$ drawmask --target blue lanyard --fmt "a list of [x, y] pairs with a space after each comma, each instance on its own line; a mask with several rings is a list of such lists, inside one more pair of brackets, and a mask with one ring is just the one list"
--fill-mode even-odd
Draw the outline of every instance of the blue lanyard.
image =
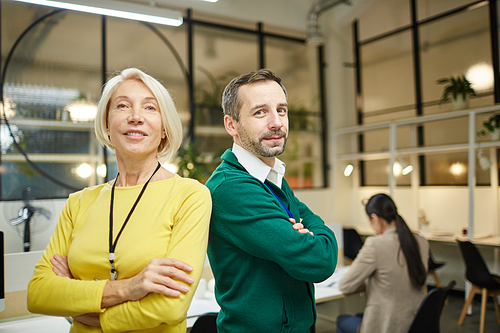
[[288, 214], [290, 218], [294, 218], [292, 214], [289, 210], [283, 203], [276, 194], [267, 183], [264, 182], [264, 183], [273, 194], [278, 200], [281, 204]]

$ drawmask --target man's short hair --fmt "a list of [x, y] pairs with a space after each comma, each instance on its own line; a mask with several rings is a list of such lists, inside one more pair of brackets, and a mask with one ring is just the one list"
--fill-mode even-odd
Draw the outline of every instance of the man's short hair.
[[234, 120], [239, 121], [239, 116], [241, 105], [241, 101], [238, 96], [239, 88], [243, 85], [261, 81], [274, 81], [278, 83], [284, 92], [287, 99], [287, 93], [286, 89], [282, 83], [280, 78], [275, 73], [268, 69], [260, 69], [260, 70], [241, 75], [231, 80], [224, 90], [222, 100], [223, 115], [230, 115]]

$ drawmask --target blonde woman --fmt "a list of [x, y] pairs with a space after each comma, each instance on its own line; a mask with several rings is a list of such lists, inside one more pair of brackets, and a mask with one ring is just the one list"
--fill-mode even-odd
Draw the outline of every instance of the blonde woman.
[[197, 181], [183, 178], [162, 168], [158, 160], [160, 156], [171, 157], [179, 147], [182, 139], [182, 127], [173, 102], [167, 90], [154, 78], [135, 68], [129, 68], [109, 80], [105, 86], [99, 103], [95, 126], [97, 138], [116, 153], [118, 173], [115, 179], [107, 183], [87, 188], [70, 195], [60, 215], [54, 234], [37, 265], [28, 289], [28, 307], [31, 312], [57, 316], [74, 317], [70, 332], [186, 332], [186, 313], [203, 269], [207, 243], [211, 204], [209, 191]]

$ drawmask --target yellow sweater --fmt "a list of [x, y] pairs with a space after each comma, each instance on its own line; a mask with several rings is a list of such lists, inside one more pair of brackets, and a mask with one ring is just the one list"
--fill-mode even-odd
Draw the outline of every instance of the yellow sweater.
[[[102, 309], [100, 305], [105, 282], [110, 279], [109, 246], [109, 212], [111, 185], [105, 184], [96, 186], [71, 194], [61, 213], [55, 231], [36, 268], [28, 287], [28, 309], [32, 312], [58, 316], [74, 316], [87, 313], [100, 313], [101, 328], [87, 326], [75, 321], [69, 332], [163, 332], [186, 332], [186, 313], [203, 269], [207, 244], [211, 205], [210, 193], [206, 187], [194, 180], [181, 178], [177, 174], [174, 178], [150, 183], [120, 237], [115, 250], [115, 264], [119, 279], [128, 278], [137, 274], [154, 258], [174, 258], [190, 264], [194, 269], [190, 274], [197, 281], [191, 285], [189, 292], [177, 298], [152, 293], [138, 301], [131, 301]], [[119, 187], [115, 188], [113, 241], [143, 186]], [[67, 256], [73, 279], [57, 277], [49, 260], [56, 254]]]

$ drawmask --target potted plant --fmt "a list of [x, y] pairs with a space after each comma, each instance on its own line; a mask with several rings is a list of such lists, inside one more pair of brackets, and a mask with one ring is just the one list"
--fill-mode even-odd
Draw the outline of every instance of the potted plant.
[[196, 144], [191, 141], [187, 142], [189, 143], [182, 145], [177, 152], [177, 157], [176, 161], [179, 169], [178, 174], [184, 177], [196, 179], [203, 183], [209, 178], [210, 174], [207, 163], [205, 163], [205, 156], [200, 153], [197, 148]]
[[452, 110], [464, 109], [468, 107], [468, 98], [471, 96], [475, 96], [476, 94], [474, 90], [471, 86], [470, 82], [463, 74], [456, 77], [452, 76], [448, 78], [441, 78], [436, 81], [437, 84], [446, 84], [444, 88], [443, 93], [440, 100], [440, 103], [447, 102], [451, 99], [452, 103]]
[[498, 128], [500, 128], [500, 114], [496, 114], [489, 117], [487, 120], [483, 121], [483, 129], [477, 132], [478, 137], [482, 137], [488, 135], [486, 134], [490, 133], [491, 139], [495, 141], [499, 139], [499, 132]]
[[222, 75], [216, 76], [206, 69], [201, 66], [197, 68], [205, 75], [209, 82], [204, 82], [196, 87], [195, 102], [197, 111], [197, 115], [202, 117], [199, 123], [205, 125], [219, 125], [223, 124], [223, 119], [221, 103], [222, 94], [226, 85], [232, 77], [239, 75], [233, 71], [230, 71]]

